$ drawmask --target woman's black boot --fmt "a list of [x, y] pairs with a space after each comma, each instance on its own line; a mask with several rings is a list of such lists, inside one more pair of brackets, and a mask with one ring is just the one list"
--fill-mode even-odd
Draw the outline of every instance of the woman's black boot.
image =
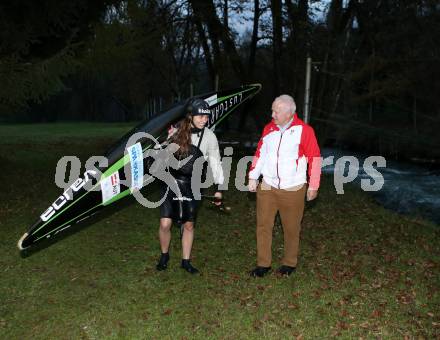
[[156, 268], [158, 271], [162, 271], [167, 269], [167, 265], [169, 260], [169, 254], [168, 252], [166, 253], [161, 253], [161, 255], [158, 262], [156, 266]]
[[198, 269], [197, 269], [194, 267], [192, 265], [189, 259], [182, 259], [181, 267], [188, 272], [192, 274], [196, 274], [199, 273]]

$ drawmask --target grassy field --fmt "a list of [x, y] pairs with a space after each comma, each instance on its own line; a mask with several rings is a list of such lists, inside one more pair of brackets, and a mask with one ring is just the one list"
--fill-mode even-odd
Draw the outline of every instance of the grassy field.
[[[159, 252], [157, 233], [159, 212], [136, 204], [28, 258], [20, 258], [16, 245], [19, 238], [61, 190], [54, 185], [55, 166], [62, 155], [76, 155], [84, 161], [89, 156], [102, 154], [107, 145], [126, 132], [131, 125], [103, 124], [58, 124], [30, 126], [0, 126], [0, 156], [2, 189], [0, 195], [0, 339], [88, 339], [121, 338], [127, 339], [284, 338], [311, 339], [337, 337], [352, 338], [440, 338], [440, 228], [422, 220], [401, 216], [380, 207], [366, 194], [353, 187], [346, 187], [346, 195], [336, 195], [330, 178], [324, 178], [319, 200], [313, 205], [307, 207], [303, 223], [300, 260], [297, 273], [286, 279], [272, 274], [262, 279], [250, 278], [247, 273], [255, 264], [255, 202], [251, 194], [230, 190], [226, 195], [227, 204], [232, 208], [230, 214], [225, 215], [213, 210], [206, 203], [200, 210], [192, 261], [202, 271], [200, 276], [191, 276], [179, 269], [180, 249], [178, 230], [173, 231], [170, 266], [167, 272], [156, 272], [154, 265]], [[274, 232], [274, 266], [278, 266], [282, 251], [282, 227], [277, 223]]]

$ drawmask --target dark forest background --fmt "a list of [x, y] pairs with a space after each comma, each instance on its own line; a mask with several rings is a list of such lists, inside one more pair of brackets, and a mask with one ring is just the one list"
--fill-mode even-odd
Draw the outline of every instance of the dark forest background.
[[316, 1], [294, 0], [190, 0], [186, 1], [132, 0], [43, 0], [37, 1], [17, 0], [0, 3], [0, 121], [6, 123], [28, 123], [66, 121], [138, 121], [191, 95], [257, 82], [263, 84], [263, 91], [254, 102], [227, 123], [228, 131], [238, 131], [247, 136], [256, 136], [270, 117], [270, 105], [274, 97], [282, 93], [292, 94], [297, 102], [299, 116], [303, 117], [306, 59], [312, 57], [310, 122], [316, 129], [321, 145], [337, 145], [390, 155], [401, 158], [434, 161], [440, 157], [440, 5], [438, 0], [338, 0]]

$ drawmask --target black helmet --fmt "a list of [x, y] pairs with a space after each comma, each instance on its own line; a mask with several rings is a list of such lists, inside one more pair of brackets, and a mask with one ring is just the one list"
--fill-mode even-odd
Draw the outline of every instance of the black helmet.
[[211, 114], [208, 103], [202, 99], [192, 99], [187, 106], [187, 112], [191, 114], [192, 116], [201, 115], [209, 115]]

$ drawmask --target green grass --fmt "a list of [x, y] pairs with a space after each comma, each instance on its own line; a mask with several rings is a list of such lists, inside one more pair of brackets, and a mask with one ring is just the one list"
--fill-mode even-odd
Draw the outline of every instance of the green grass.
[[[230, 190], [226, 195], [227, 204], [232, 208], [230, 215], [221, 215], [205, 204], [200, 211], [193, 252], [193, 261], [203, 274], [193, 277], [179, 269], [180, 250], [178, 231], [173, 231], [170, 266], [167, 272], [156, 272], [154, 267], [159, 251], [157, 236], [159, 209], [148, 209], [136, 204], [73, 235], [30, 257], [21, 259], [15, 243], [60, 191], [53, 182], [57, 160], [64, 155], [77, 155], [84, 161], [89, 155], [102, 153], [106, 146], [130, 129], [128, 125], [59, 124], [49, 125], [0, 127], [0, 135], [9, 137], [0, 140], [1, 188], [0, 196], [0, 339], [24, 339], [181, 338], [219, 338], [234, 339], [257, 338], [301, 338], [312, 339], [339, 336], [346, 338], [440, 338], [440, 229], [425, 221], [395, 214], [375, 204], [368, 195], [353, 187], [346, 187], [346, 195], [336, 195], [330, 178], [324, 178], [319, 200], [314, 206], [307, 207], [303, 223], [300, 260], [297, 273], [286, 279], [272, 274], [262, 279], [251, 279], [247, 273], [255, 264], [255, 203], [250, 194]], [[282, 227], [277, 223], [274, 230], [274, 266], [278, 266], [282, 251]]]
[[54, 123], [11, 125], [0, 125], [0, 135], [2, 139], [2, 144], [14, 142], [24, 142], [29, 141], [46, 144], [55, 141], [69, 142], [72, 138], [85, 139], [91, 139], [95, 140], [101, 138], [109, 138], [113, 139], [124, 134], [134, 127], [135, 123], [92, 123], [88, 122], [78, 123], [71, 123], [65, 122], [63, 123]]

